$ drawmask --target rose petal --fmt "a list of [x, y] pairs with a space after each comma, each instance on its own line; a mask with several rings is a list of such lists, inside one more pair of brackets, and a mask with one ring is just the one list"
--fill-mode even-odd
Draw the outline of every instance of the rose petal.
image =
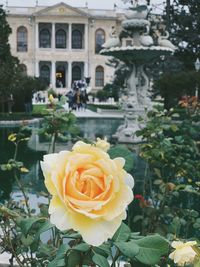
[[94, 220], [86, 217], [86, 216], [79, 214], [80, 215], [74, 214], [71, 218], [71, 222], [75, 230], [79, 231], [83, 238], [85, 242], [94, 246], [98, 246], [100, 245], [109, 238], [111, 238], [119, 227], [121, 223], [125, 216], [124, 212], [118, 216], [114, 221], [98, 220]]
[[53, 200], [51, 200], [49, 211], [51, 215], [50, 214], [50, 219], [51, 223], [56, 225], [56, 227], [62, 231], [69, 229], [73, 227], [70, 223], [69, 217], [70, 219], [69, 211], [63, 203], [58, 198]]
[[135, 183], [134, 182], [134, 178], [132, 176], [132, 174], [131, 176], [128, 172], [127, 175], [125, 177], [125, 184], [127, 185], [132, 189], [133, 188]]

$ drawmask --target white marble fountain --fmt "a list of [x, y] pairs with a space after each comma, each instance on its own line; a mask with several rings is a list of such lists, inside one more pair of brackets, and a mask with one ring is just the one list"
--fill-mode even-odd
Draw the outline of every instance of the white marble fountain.
[[[126, 20], [122, 21], [122, 31], [118, 36], [116, 33], [114, 28], [112, 28], [112, 33], [110, 39], [103, 44], [104, 49], [100, 51], [101, 55], [111, 56], [120, 60], [129, 68], [129, 74], [125, 79], [126, 87], [124, 91], [124, 95], [122, 98], [122, 108], [126, 115], [124, 124], [119, 127], [115, 135], [118, 141], [122, 143], [137, 143], [141, 140], [134, 134], [141, 126], [137, 119], [139, 115], [143, 117], [146, 111], [152, 108], [152, 104], [149, 91], [150, 87], [149, 78], [145, 70], [145, 65], [156, 60], [157, 59], [162, 56], [166, 56], [174, 52], [175, 47], [168, 39], [167, 32], [163, 35], [159, 34], [155, 44], [155, 41], [150, 34], [150, 23], [146, 16], [148, 11], [147, 6], [136, 4], [134, 7], [125, 11]], [[132, 45], [128, 46], [122, 46], [123, 41], [122, 32], [126, 34], [132, 42]]]

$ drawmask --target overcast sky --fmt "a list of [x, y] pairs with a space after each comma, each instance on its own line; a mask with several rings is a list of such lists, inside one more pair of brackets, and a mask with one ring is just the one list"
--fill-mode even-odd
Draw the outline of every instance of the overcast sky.
[[[113, 9], [114, 3], [119, 7], [123, 7], [124, 6], [122, 0], [38, 0], [38, 4], [44, 6], [52, 5], [60, 2], [64, 2], [75, 7], [84, 7], [87, 1], [89, 9], [90, 8], [105, 9]], [[6, 5], [6, 1], [7, 1], [9, 7], [10, 6], [34, 6], [37, 0], [5, 0], [0, 0], [0, 4]], [[155, 12], [155, 6], [157, 7], [156, 11], [160, 13], [162, 13], [161, 12], [163, 8], [163, 2], [165, 2], [165, 0], [151, 0], [151, 4], [153, 5], [153, 9]], [[141, 4], [142, 3], [146, 2], [144, 0], [140, 0]]]

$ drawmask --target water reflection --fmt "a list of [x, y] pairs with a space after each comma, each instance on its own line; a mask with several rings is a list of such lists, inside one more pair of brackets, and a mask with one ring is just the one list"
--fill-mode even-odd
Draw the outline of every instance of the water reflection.
[[[29, 169], [29, 173], [25, 175], [22, 175], [22, 180], [25, 185], [28, 189], [31, 194], [36, 192], [45, 191], [43, 183], [43, 178], [40, 167], [39, 163], [43, 156], [48, 151], [49, 143], [47, 142], [41, 142], [38, 134], [39, 124], [31, 125], [32, 131], [32, 135], [28, 143], [21, 143], [19, 147], [19, 151], [18, 155], [17, 160], [23, 162], [25, 167]], [[109, 140], [116, 131], [118, 127], [123, 121], [120, 119], [78, 119], [78, 125], [80, 129], [80, 136], [90, 140], [94, 140], [98, 137], [102, 137], [106, 136]], [[5, 163], [11, 158], [13, 157], [14, 151], [14, 145], [8, 141], [8, 136], [12, 133], [16, 133], [19, 129], [19, 127], [9, 126], [0, 126], [0, 164]], [[10, 197], [11, 192], [17, 190], [13, 179], [13, 175], [11, 171], [0, 171], [0, 202]], [[70, 142], [62, 142], [57, 144], [56, 151], [66, 150], [71, 148], [73, 144]]]

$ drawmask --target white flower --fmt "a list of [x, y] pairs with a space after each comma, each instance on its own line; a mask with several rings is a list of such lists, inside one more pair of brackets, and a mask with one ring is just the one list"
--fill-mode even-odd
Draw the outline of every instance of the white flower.
[[196, 245], [198, 243], [195, 241], [191, 241], [184, 243], [180, 241], [173, 241], [171, 245], [171, 246], [176, 249], [169, 255], [169, 258], [173, 260], [175, 264], [176, 264], [179, 266], [185, 266], [185, 264], [192, 264], [196, 255], [195, 251], [192, 248], [192, 246]]

